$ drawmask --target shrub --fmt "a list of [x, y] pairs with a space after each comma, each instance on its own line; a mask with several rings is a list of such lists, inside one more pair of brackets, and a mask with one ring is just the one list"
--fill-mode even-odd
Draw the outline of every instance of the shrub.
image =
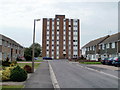
[[11, 66], [16, 66], [17, 65], [17, 61], [12, 61], [10, 65]]
[[2, 65], [5, 66], [10, 66], [11, 62], [6, 61], [2, 61]]
[[32, 61], [32, 56], [28, 55], [26, 56], [25, 57], [26, 61]]
[[19, 67], [21, 66], [18, 66], [13, 69], [11, 71], [10, 79], [13, 81], [19, 81], [17, 82], [25, 81], [27, 78], [27, 72], [23, 69]]
[[1, 80], [4, 81], [10, 80], [10, 70], [8, 68], [7, 70], [3, 70], [2, 72], [2, 76]]
[[15, 67], [4, 67], [4, 70], [1, 70], [1, 80], [4, 81], [10, 80], [10, 78], [11, 70]]
[[32, 73], [32, 67], [28, 65], [26, 65], [25, 64], [24, 69], [27, 73]]

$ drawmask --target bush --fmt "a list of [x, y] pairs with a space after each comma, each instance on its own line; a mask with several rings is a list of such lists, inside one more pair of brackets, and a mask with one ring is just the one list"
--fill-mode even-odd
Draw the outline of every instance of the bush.
[[10, 80], [10, 78], [11, 70], [15, 67], [6, 67], [5, 70], [1, 71], [1, 75], [2, 75], [1, 79], [2, 81], [6, 81]]
[[32, 73], [32, 67], [28, 65], [26, 65], [25, 64], [24, 69], [27, 73]]
[[2, 61], [2, 66], [10, 66], [11, 62], [6, 61]]
[[23, 61], [21, 58], [17, 57], [16, 60], [19, 61]]
[[10, 79], [13, 81], [19, 81], [17, 82], [25, 81], [27, 78], [27, 72], [23, 69], [19, 67], [21, 66], [18, 66], [16, 67], [12, 70], [11, 71]]
[[10, 65], [11, 66], [16, 66], [17, 65], [17, 61], [12, 61]]
[[26, 61], [32, 61], [32, 56], [28, 55], [26, 56], [25, 57]]

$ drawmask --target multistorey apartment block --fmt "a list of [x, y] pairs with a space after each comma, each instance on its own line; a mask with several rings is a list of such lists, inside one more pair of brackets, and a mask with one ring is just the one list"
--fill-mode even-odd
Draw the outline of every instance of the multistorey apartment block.
[[22, 46], [15, 41], [5, 36], [0, 34], [0, 60], [6, 60], [8, 57], [10, 61], [15, 61], [17, 57], [23, 57], [24, 55], [24, 50], [23, 46]]
[[54, 59], [61, 59], [70, 58], [68, 59], [72, 58], [76, 58], [80, 56], [80, 34], [79, 23], [79, 19], [71, 19], [65, 18], [65, 15], [56, 15], [55, 18], [43, 18], [43, 30], [42, 47], [42, 56], [45, 57], [50, 57]]

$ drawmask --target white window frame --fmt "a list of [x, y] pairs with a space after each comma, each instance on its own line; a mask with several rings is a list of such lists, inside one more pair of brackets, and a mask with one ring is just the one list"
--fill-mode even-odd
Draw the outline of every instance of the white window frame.
[[57, 45], [59, 45], [59, 41], [57, 41]]
[[59, 21], [57, 21], [57, 25], [59, 25]]
[[115, 42], [112, 43], [112, 48], [115, 48]]
[[47, 41], [47, 44], [49, 44], [49, 41]]
[[47, 40], [49, 40], [49, 36], [47, 36]]
[[57, 35], [59, 35], [59, 32], [57, 30]]
[[109, 43], [105, 45], [108, 45], [106, 47], [107, 49], [110, 48], [110, 44]]
[[48, 51], [49, 47], [49, 46], [47, 46], [46, 48]]

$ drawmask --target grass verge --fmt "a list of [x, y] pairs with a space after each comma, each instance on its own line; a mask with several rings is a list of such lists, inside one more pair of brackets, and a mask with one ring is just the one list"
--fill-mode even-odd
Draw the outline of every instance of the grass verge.
[[3, 90], [20, 90], [25, 86], [23, 85], [4, 85], [6, 86], [2, 85], [4, 86], [0, 86], [0, 89]]
[[79, 62], [82, 64], [101, 64], [101, 62]]
[[[45, 60], [34, 60], [34, 62], [43, 62]], [[16, 61], [19, 62], [33, 62], [31, 61]]]
[[[21, 67], [25, 67], [23, 66], [28, 65], [32, 67], [32, 63], [18, 63], [18, 65]], [[34, 63], [35, 70], [36, 69], [39, 67], [40, 63]]]

